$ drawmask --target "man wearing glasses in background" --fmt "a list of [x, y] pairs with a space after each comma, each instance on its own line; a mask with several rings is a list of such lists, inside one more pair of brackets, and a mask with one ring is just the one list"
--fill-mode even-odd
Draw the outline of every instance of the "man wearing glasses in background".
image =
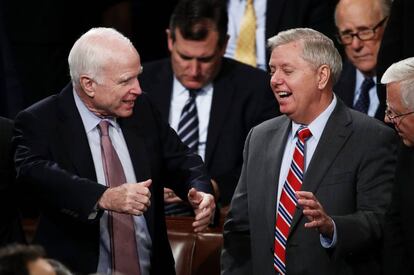
[[343, 70], [340, 78], [334, 88], [334, 92], [350, 107], [383, 121], [385, 108], [385, 94], [378, 92], [376, 85], [377, 81], [376, 76], [377, 57], [389, 12], [391, 4], [391, 0], [340, 0], [335, 9], [335, 21], [338, 31], [337, 37], [339, 43], [343, 45], [348, 62], [344, 62]]
[[387, 96], [387, 107], [385, 115], [385, 122], [392, 123], [400, 136], [403, 143], [400, 148], [397, 168], [396, 172], [393, 196], [391, 206], [386, 218], [384, 234], [384, 274], [414, 274], [414, 240], [412, 232], [414, 225], [414, 215], [412, 209], [412, 203], [414, 192], [414, 99], [414, 58], [411, 57], [391, 65], [384, 74], [380, 82], [386, 84]]

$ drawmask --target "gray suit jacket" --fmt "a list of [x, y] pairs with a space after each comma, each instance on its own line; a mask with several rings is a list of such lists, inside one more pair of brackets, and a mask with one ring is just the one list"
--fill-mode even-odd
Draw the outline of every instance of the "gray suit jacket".
[[[376, 253], [382, 234], [384, 212], [390, 200], [391, 186], [396, 160], [396, 137], [392, 130], [380, 122], [346, 107], [340, 99], [329, 119], [304, 177], [302, 189], [314, 193], [326, 211], [333, 219], [336, 225], [338, 239], [335, 248], [325, 250], [321, 245], [318, 231], [304, 228], [306, 220], [299, 208], [295, 213], [287, 243], [287, 274], [376, 274], [380, 272]], [[244, 162], [240, 179], [233, 198], [227, 220], [224, 227], [224, 248], [222, 254], [222, 274], [275, 274], [273, 266], [273, 251], [276, 196], [280, 168], [288, 134], [291, 128], [291, 120], [284, 115], [267, 121], [252, 129], [246, 141], [244, 152]]]

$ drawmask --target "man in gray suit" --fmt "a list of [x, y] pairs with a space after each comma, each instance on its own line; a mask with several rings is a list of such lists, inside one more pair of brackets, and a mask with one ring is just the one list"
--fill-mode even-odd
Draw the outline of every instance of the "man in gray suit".
[[[244, 151], [244, 162], [240, 179], [231, 203], [229, 214], [224, 226], [224, 248], [222, 254], [222, 274], [380, 274], [377, 252], [382, 234], [383, 215], [390, 200], [390, 193], [396, 159], [396, 136], [391, 129], [380, 122], [346, 107], [344, 103], [334, 95], [332, 88], [341, 71], [341, 59], [331, 40], [319, 32], [309, 29], [300, 28], [282, 32], [268, 41], [272, 52], [269, 64], [271, 71], [271, 87], [280, 105], [280, 111], [286, 114], [253, 127], [247, 138]], [[302, 132], [306, 132], [311, 136], [303, 137]]]

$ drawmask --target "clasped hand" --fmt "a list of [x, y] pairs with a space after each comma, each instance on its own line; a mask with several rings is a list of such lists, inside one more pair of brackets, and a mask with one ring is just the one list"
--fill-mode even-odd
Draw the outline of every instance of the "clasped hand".
[[145, 181], [137, 183], [125, 183], [117, 187], [109, 188], [104, 192], [99, 201], [98, 204], [100, 208], [126, 214], [141, 215], [147, 210], [151, 203], [150, 201], [151, 195], [149, 188], [152, 182], [150, 179]]

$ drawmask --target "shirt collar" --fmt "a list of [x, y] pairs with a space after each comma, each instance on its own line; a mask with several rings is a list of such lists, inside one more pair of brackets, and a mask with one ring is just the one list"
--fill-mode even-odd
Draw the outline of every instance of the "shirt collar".
[[118, 130], [119, 126], [117, 123], [115, 118], [111, 117], [107, 117], [103, 118], [99, 117], [89, 110], [84, 103], [80, 98], [75, 90], [73, 88], [73, 93], [76, 106], [80, 114], [86, 133], [88, 133], [96, 128], [100, 121], [104, 119], [110, 122], [113, 127]]
[[[312, 138], [315, 138], [318, 142], [320, 138], [328, 120], [332, 113], [337, 103], [336, 95], [334, 93], [333, 95], [333, 99], [326, 109], [315, 119], [308, 125], [307, 126], [311, 132], [312, 134]], [[294, 138], [297, 131], [302, 125], [292, 121], [292, 137]]]

